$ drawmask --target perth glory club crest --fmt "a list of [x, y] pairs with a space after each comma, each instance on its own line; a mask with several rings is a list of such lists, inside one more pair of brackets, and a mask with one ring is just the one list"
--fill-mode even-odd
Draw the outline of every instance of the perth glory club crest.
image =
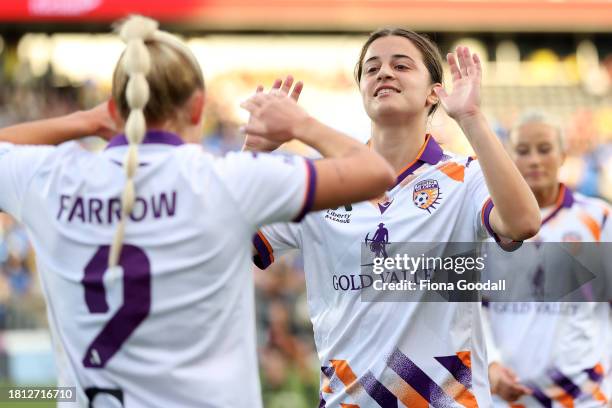
[[430, 213], [432, 209], [435, 209], [441, 199], [440, 195], [439, 186], [437, 181], [433, 179], [428, 179], [420, 182], [415, 185], [413, 193], [413, 201], [415, 205], [419, 208], [426, 210]]

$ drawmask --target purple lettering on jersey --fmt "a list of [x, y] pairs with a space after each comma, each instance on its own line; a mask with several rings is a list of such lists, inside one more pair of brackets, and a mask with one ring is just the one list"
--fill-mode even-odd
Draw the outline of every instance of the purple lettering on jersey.
[[[130, 219], [137, 222], [143, 220], [147, 214], [147, 201], [142, 198], [138, 197], [135, 201], [132, 211], [130, 215]], [[138, 207], [142, 208], [140, 216], [136, 215]]]
[[101, 247], [94, 255], [84, 269], [85, 274], [82, 281], [84, 288], [85, 301], [87, 305], [88, 309], [91, 313], [106, 313], [109, 308], [106, 300], [103, 280], [103, 276], [106, 270], [106, 266], [108, 261], [108, 251], [103, 251]]
[[[121, 212], [122, 204], [120, 198], [93, 198], [77, 196], [75, 198], [68, 195], [60, 195], [59, 201], [59, 209], [57, 215], [58, 220], [63, 219], [68, 222], [79, 221], [92, 224], [113, 224], [121, 220]], [[175, 216], [177, 208], [177, 192], [173, 191], [169, 193], [165, 192], [147, 197], [136, 197], [134, 207], [130, 216], [130, 220], [138, 222], [144, 220], [148, 215], [152, 214], [155, 219]]]
[[[117, 352], [134, 331], [144, 320], [148, 316], [151, 306], [151, 273], [149, 259], [143, 250], [135, 246], [124, 244], [119, 257], [119, 264], [123, 269], [123, 304], [111, 318], [89, 346], [83, 359], [83, 366], [90, 368], [103, 368], [107, 363]], [[82, 281], [85, 288], [85, 299], [90, 313], [104, 313], [108, 311], [108, 307], [103, 279], [106, 269], [110, 246], [106, 245], [100, 247], [85, 268], [85, 275]]]
[[112, 224], [116, 221], [112, 218], [114, 213], [117, 223], [121, 218], [121, 200], [118, 198], [111, 198], [108, 202], [108, 206], [107, 211], [108, 209], [108, 215], [107, 220], [108, 224]]
[[72, 210], [68, 218], [68, 222], [71, 222], [72, 220], [75, 215], [83, 222], [85, 222], [85, 216], [84, 211], [83, 200], [81, 197], [77, 197], [74, 204], [72, 208]]
[[172, 199], [169, 204], [168, 199], [165, 193], [161, 193], [158, 198], [159, 201], [156, 202], [155, 196], [151, 198], [151, 202], [153, 214], [155, 218], [161, 218], [165, 206], [165, 212], [167, 216], [174, 216], [176, 208], [176, 191], [172, 191]]
[[67, 195], [60, 195], [60, 207], [59, 211], [57, 215], [57, 219], [59, 220], [65, 208], [66, 210], [67, 208], [65, 204], [65, 201], [69, 200], [70, 197]]
[[88, 222], [92, 224], [92, 218], [94, 214], [95, 216], [98, 224], [102, 224], [102, 219], [100, 215], [101, 209], [102, 211], [103, 201], [97, 198], [93, 198], [89, 200], [88, 211]]

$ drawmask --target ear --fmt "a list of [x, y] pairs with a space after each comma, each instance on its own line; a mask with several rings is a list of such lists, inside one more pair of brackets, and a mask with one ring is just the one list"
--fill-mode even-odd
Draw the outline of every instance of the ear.
[[189, 114], [190, 122], [193, 126], [199, 124], [202, 119], [205, 103], [205, 94], [203, 90], [196, 90], [192, 96], [189, 106]]
[[112, 119], [115, 124], [117, 128], [121, 128], [123, 124], [123, 121], [118, 111], [118, 109], [114, 99], [110, 98], [108, 102], [108, 110]]
[[430, 88], [429, 93], [426, 99], [426, 107], [430, 107], [438, 103], [439, 102], [439, 98], [437, 94], [435, 93], [434, 88], [437, 86], [441, 86], [441, 84], [439, 83], [435, 83], [430, 86]]

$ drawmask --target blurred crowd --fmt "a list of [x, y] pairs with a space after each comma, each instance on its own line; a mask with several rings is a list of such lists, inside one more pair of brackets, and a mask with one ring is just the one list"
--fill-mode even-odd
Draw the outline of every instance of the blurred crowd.
[[[45, 307], [34, 266], [34, 257], [25, 230], [6, 214], [0, 213], [0, 330], [23, 329], [37, 328], [46, 325]], [[0, 342], [0, 354], [3, 346]]]
[[[255, 268], [258, 344], [265, 406], [270, 408], [283, 407], [315, 407], [318, 400], [319, 365], [314, 348], [312, 330], [308, 313], [301, 256], [297, 254], [280, 260], [264, 272]], [[599, 95], [600, 105], [589, 104], [568, 114], [565, 124], [569, 154], [563, 172], [563, 177], [569, 185], [588, 195], [612, 199], [612, 106], [609, 95]], [[34, 256], [23, 228], [0, 212], [0, 330], [46, 327], [45, 309], [34, 265]], [[0, 127], [23, 121], [51, 117], [93, 106], [103, 98], [104, 90], [93, 83], [85, 83], [75, 87], [49, 73], [41, 77], [28, 76], [26, 69], [11, 78], [2, 78], [0, 90]], [[216, 155], [240, 149], [243, 139], [239, 131], [240, 124], [228, 102], [213, 93], [207, 99], [207, 122], [202, 143], [206, 149]], [[496, 116], [494, 110], [488, 112], [500, 137], [506, 137], [511, 124], [507, 117]], [[442, 140], [452, 149], [454, 142], [449, 138], [446, 128], [442, 126], [440, 131]], [[488, 98], [500, 98], [490, 93]], [[347, 78], [347, 86], [353, 86]]]

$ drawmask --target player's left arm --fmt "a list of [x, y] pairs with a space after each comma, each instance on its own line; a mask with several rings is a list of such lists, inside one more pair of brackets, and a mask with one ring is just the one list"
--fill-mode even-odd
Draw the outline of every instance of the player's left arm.
[[22, 123], [0, 129], [0, 142], [5, 142], [22, 145], [57, 145], [72, 140], [94, 135], [108, 139], [118, 133], [115, 123], [110, 115], [108, 103], [105, 102], [89, 110], [79, 111], [59, 117]]
[[440, 84], [434, 89], [447, 113], [458, 123], [468, 139], [478, 158], [494, 207], [489, 215], [489, 223], [496, 234], [515, 240], [523, 240], [534, 236], [540, 228], [541, 218], [537, 202], [532, 192], [488, 124], [480, 108], [480, 92], [482, 72], [480, 60], [476, 54], [471, 54], [467, 47], [458, 47], [455, 54], [449, 53], [447, 57], [453, 81], [453, 91], [449, 95]]

